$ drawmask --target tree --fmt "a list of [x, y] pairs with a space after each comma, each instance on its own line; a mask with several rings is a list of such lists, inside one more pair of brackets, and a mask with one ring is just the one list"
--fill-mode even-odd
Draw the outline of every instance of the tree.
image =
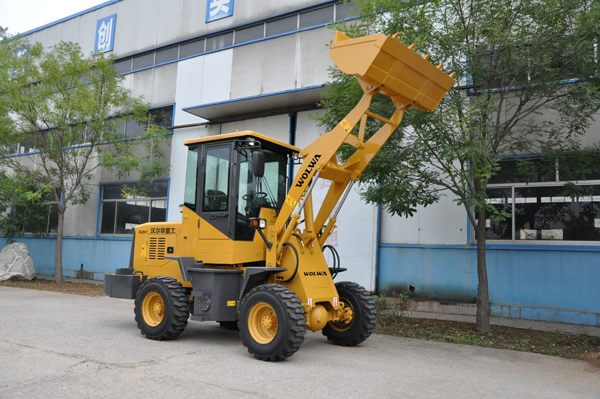
[[[134, 116], [140, 124], [148, 126], [147, 106], [122, 85], [123, 79], [113, 67], [113, 57], [94, 53], [85, 58], [78, 44], [62, 42], [45, 52], [40, 43], [30, 44], [22, 37], [6, 38], [6, 29], [0, 29], [0, 167], [8, 171], [15, 171], [36, 182], [39, 188], [47, 187], [58, 209], [58, 225], [56, 239], [55, 280], [62, 283], [62, 243], [65, 212], [72, 205], [85, 203], [90, 195], [90, 181], [97, 170], [102, 167], [115, 171], [118, 177], [124, 177], [134, 171], [141, 171], [141, 181], [148, 181], [166, 170], [166, 166], [162, 163], [163, 145], [166, 141], [166, 131], [152, 124], [139, 137], [131, 138], [119, 129], [125, 120]], [[15, 150], [20, 146], [29, 148], [28, 155], [15, 157]]]
[[[486, 260], [486, 219], [501, 219], [510, 216], [488, 204], [486, 191], [489, 179], [499, 171], [499, 158], [527, 154], [556, 154], [581, 150], [579, 140], [600, 107], [599, 74], [595, 45], [599, 36], [600, 6], [593, 0], [576, 0], [568, 2], [557, 0], [432, 0], [428, 1], [358, 0], [355, 9], [358, 19], [349, 24], [336, 26], [352, 37], [381, 31], [389, 35], [399, 31], [399, 40], [407, 44], [416, 43], [416, 52], [430, 53], [433, 64], [444, 63], [444, 70], [456, 73], [457, 83], [433, 113], [412, 110], [406, 113], [399, 133], [392, 137], [361, 177], [363, 196], [369, 202], [384, 204], [392, 214], [411, 216], [418, 206], [435, 203], [445, 191], [450, 191], [466, 210], [477, 241], [478, 294], [477, 299], [477, 330], [489, 332], [490, 309]], [[353, 78], [332, 70], [332, 86], [320, 102], [327, 112], [319, 120], [330, 128], [336, 125], [356, 102], [362, 92]], [[374, 103], [376, 113], [389, 115], [395, 106], [386, 98], [380, 97]], [[377, 121], [371, 121], [367, 136], [380, 126]], [[345, 148], [339, 154], [344, 160], [353, 149]]]
[[14, 237], [23, 237], [26, 230], [31, 233], [34, 237], [41, 237], [46, 235], [50, 206], [44, 201], [46, 196], [50, 191], [46, 188], [39, 189], [34, 181], [25, 175], [17, 174], [11, 177], [7, 176], [4, 171], [0, 171], [0, 210], [6, 210], [5, 216], [0, 215], [0, 231], [4, 236], [8, 243], [15, 242]]

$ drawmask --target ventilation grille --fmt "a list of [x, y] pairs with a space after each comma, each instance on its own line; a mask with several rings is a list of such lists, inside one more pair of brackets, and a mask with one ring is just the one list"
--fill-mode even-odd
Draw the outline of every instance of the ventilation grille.
[[165, 255], [166, 247], [166, 238], [162, 237], [149, 237], [148, 259], [153, 260], [163, 260]]

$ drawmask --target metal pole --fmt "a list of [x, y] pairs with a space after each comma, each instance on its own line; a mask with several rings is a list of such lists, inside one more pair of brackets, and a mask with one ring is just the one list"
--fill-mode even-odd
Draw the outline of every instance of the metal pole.
[[343, 205], [351, 189], [356, 181], [355, 180], [351, 180], [348, 185], [337, 207], [334, 211], [333, 215], [331, 217], [337, 220], [337, 216]]
[[300, 213], [304, 207], [306, 202], [310, 195], [313, 189], [320, 174], [320, 170], [319, 172], [318, 170], [313, 178], [311, 183], [307, 190], [307, 192], [299, 206], [297, 213], [300, 214]]

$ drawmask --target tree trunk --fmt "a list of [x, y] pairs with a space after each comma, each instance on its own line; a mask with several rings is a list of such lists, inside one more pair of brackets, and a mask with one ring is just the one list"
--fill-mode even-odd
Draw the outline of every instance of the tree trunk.
[[65, 210], [59, 207], [58, 212], [58, 223], [56, 240], [55, 259], [55, 283], [63, 283], [62, 253], [63, 232], [64, 224], [64, 220]]
[[486, 218], [485, 207], [478, 212], [478, 218], [476, 230], [477, 250], [477, 263], [478, 285], [478, 293], [476, 301], [477, 305], [476, 326], [478, 332], [485, 333], [490, 332], [490, 317], [491, 311], [489, 299], [488, 278], [486, 260]]

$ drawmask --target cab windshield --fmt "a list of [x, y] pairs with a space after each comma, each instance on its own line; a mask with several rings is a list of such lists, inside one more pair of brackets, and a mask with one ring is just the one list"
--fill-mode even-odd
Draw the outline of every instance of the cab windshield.
[[263, 149], [265, 156], [265, 168], [263, 177], [255, 177], [252, 171], [252, 158], [250, 150], [242, 150], [240, 160], [236, 227], [236, 240], [252, 240], [254, 236], [254, 230], [248, 227], [249, 218], [258, 217], [261, 208], [265, 207], [279, 210], [283, 204], [286, 193], [286, 178], [287, 156], [283, 154], [276, 153], [267, 149]]

